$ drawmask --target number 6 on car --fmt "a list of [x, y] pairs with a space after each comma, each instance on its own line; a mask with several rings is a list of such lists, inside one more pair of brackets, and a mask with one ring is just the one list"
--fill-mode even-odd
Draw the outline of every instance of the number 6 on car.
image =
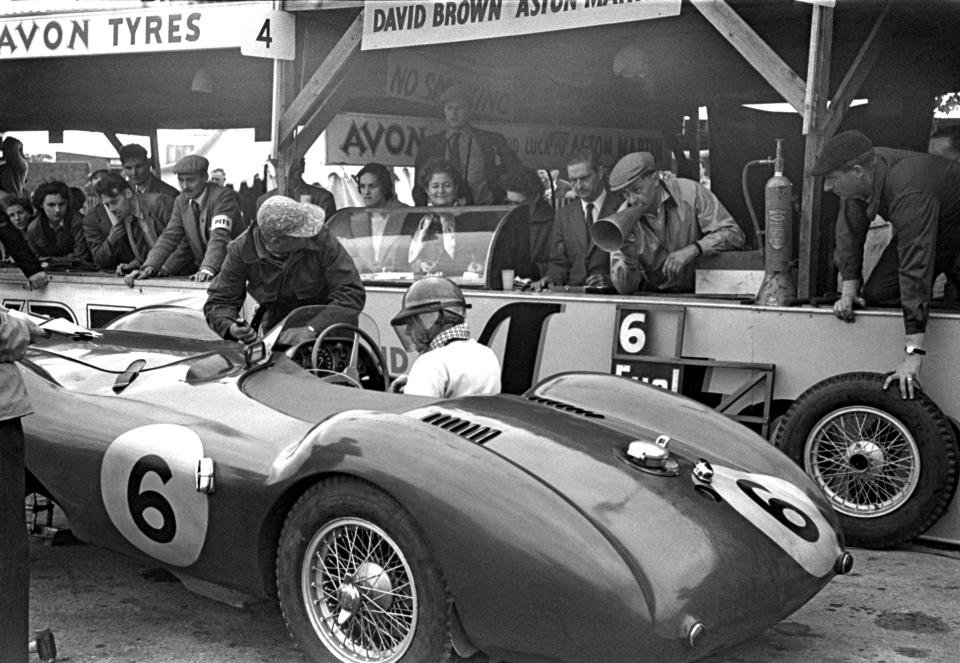
[[813, 503], [799, 488], [784, 480], [768, 475], [746, 473], [720, 466], [714, 466], [715, 474], [710, 484], [721, 498], [781, 548], [805, 570], [815, 577], [823, 577], [833, 571], [835, 562], [842, 550], [832, 528]]
[[183, 426], [170, 424], [154, 424], [136, 428], [120, 435], [107, 448], [101, 466], [101, 494], [106, 511], [117, 530], [133, 545], [150, 556], [175, 566], [187, 567], [198, 559], [204, 544], [208, 527], [208, 496], [197, 491], [196, 481], [197, 461], [204, 457], [203, 444], [195, 432]]

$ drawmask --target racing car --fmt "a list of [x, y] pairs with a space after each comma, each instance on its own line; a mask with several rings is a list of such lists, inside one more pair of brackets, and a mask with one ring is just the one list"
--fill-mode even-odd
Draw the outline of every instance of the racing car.
[[[429, 663], [483, 654], [512, 662], [690, 662], [750, 637], [797, 610], [853, 561], [843, 544], [836, 515], [803, 470], [754, 433], [693, 401], [632, 380], [603, 374], [569, 373], [550, 377], [523, 394], [438, 399], [393, 393], [375, 325], [364, 314], [330, 307], [298, 308], [260, 341], [247, 347], [212, 336], [195, 310], [159, 307], [129, 313], [102, 329], [55, 335], [34, 345], [21, 365], [35, 412], [24, 420], [30, 489], [48, 494], [63, 510], [78, 538], [158, 563], [184, 579], [277, 601], [291, 636], [311, 661]], [[281, 342], [309, 322], [320, 333], [301, 343]]]

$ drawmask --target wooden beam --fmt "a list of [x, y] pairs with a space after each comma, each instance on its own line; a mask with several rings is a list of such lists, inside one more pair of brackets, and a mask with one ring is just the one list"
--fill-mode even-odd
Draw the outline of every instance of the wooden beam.
[[314, 111], [343, 78], [348, 64], [360, 48], [362, 33], [364, 11], [361, 10], [354, 21], [347, 29], [290, 105], [285, 111], [279, 121], [278, 142], [280, 146], [284, 146], [292, 140], [297, 129]]
[[883, 43], [878, 37], [882, 26], [890, 8], [888, 1], [877, 19], [833, 97], [829, 108], [824, 119], [823, 130], [824, 137], [828, 138], [834, 135], [859, 90], [879, 56]]
[[814, 4], [811, 25], [810, 46], [808, 64], [808, 79], [804, 118], [804, 131], [806, 138], [804, 155], [798, 257], [798, 297], [803, 298], [815, 296], [818, 289], [817, 278], [819, 267], [821, 217], [820, 212], [822, 193], [819, 179], [808, 175], [825, 139], [822, 127], [825, 116], [830, 67], [832, 56], [833, 8]]
[[691, 4], [710, 22], [723, 37], [727, 39], [783, 98], [799, 113], [803, 113], [805, 96], [804, 82], [779, 56], [724, 0], [691, 0]]
[[117, 133], [104, 131], [103, 134], [111, 145], [116, 150], [118, 156], [123, 145], [116, 134]]

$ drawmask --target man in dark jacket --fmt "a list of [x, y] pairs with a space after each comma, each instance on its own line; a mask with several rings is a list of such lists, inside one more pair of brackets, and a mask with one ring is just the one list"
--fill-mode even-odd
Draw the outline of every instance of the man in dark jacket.
[[[416, 173], [415, 182], [420, 182], [421, 168], [435, 158], [446, 159], [458, 169], [469, 186], [471, 196], [467, 203], [479, 205], [503, 203], [505, 199], [505, 193], [500, 183], [500, 178], [505, 172], [519, 170], [525, 167], [501, 133], [481, 130], [472, 126], [471, 99], [465, 88], [454, 84], [439, 97], [445, 120], [445, 131], [425, 137], [419, 146], [415, 162]], [[427, 203], [427, 194], [419, 184], [412, 190], [415, 204], [424, 207]]]
[[[336, 238], [323, 226], [324, 216], [322, 208], [275, 195], [263, 203], [257, 214], [257, 223], [230, 244], [220, 272], [210, 285], [204, 311], [208, 325], [222, 337], [248, 343], [257, 339], [257, 329], [238, 319], [247, 292], [259, 303], [262, 317], [261, 328], [267, 331], [295, 308], [306, 305], [333, 305], [361, 312], [365, 301], [365, 292], [353, 261]], [[292, 345], [312, 338], [320, 327], [312, 330], [308, 326], [290, 332], [281, 342]]]
[[40, 289], [46, 286], [48, 281], [48, 276], [43, 270], [40, 262], [29, 246], [26, 239], [20, 230], [14, 226], [5, 212], [0, 208], [0, 241], [6, 252], [20, 269], [28, 281], [28, 290]]
[[[811, 171], [812, 176], [824, 176], [824, 190], [840, 196], [842, 212], [836, 224], [837, 260], [842, 282], [841, 297], [834, 306], [835, 315], [847, 322], [854, 322], [854, 304], [902, 305], [905, 331], [905, 358], [885, 380], [883, 388], [898, 380], [902, 398], [914, 398], [914, 386], [925, 352], [923, 344], [934, 278], [939, 272], [952, 270], [960, 253], [960, 163], [927, 154], [874, 146], [868, 137], [855, 129], [838, 134], [826, 142]], [[864, 243], [870, 223], [877, 214], [892, 224], [894, 235], [862, 289], [860, 285]]]

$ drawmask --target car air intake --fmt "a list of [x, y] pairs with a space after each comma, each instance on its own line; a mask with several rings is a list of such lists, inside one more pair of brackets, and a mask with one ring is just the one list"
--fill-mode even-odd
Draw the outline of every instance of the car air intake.
[[483, 444], [499, 435], [501, 431], [473, 422], [439, 412], [435, 412], [424, 417], [423, 421], [453, 433], [478, 444]]
[[536, 396], [530, 396], [528, 399], [534, 402], [540, 403], [551, 407], [590, 418], [605, 419], [604, 415], [599, 413], [588, 410], [563, 402]]

